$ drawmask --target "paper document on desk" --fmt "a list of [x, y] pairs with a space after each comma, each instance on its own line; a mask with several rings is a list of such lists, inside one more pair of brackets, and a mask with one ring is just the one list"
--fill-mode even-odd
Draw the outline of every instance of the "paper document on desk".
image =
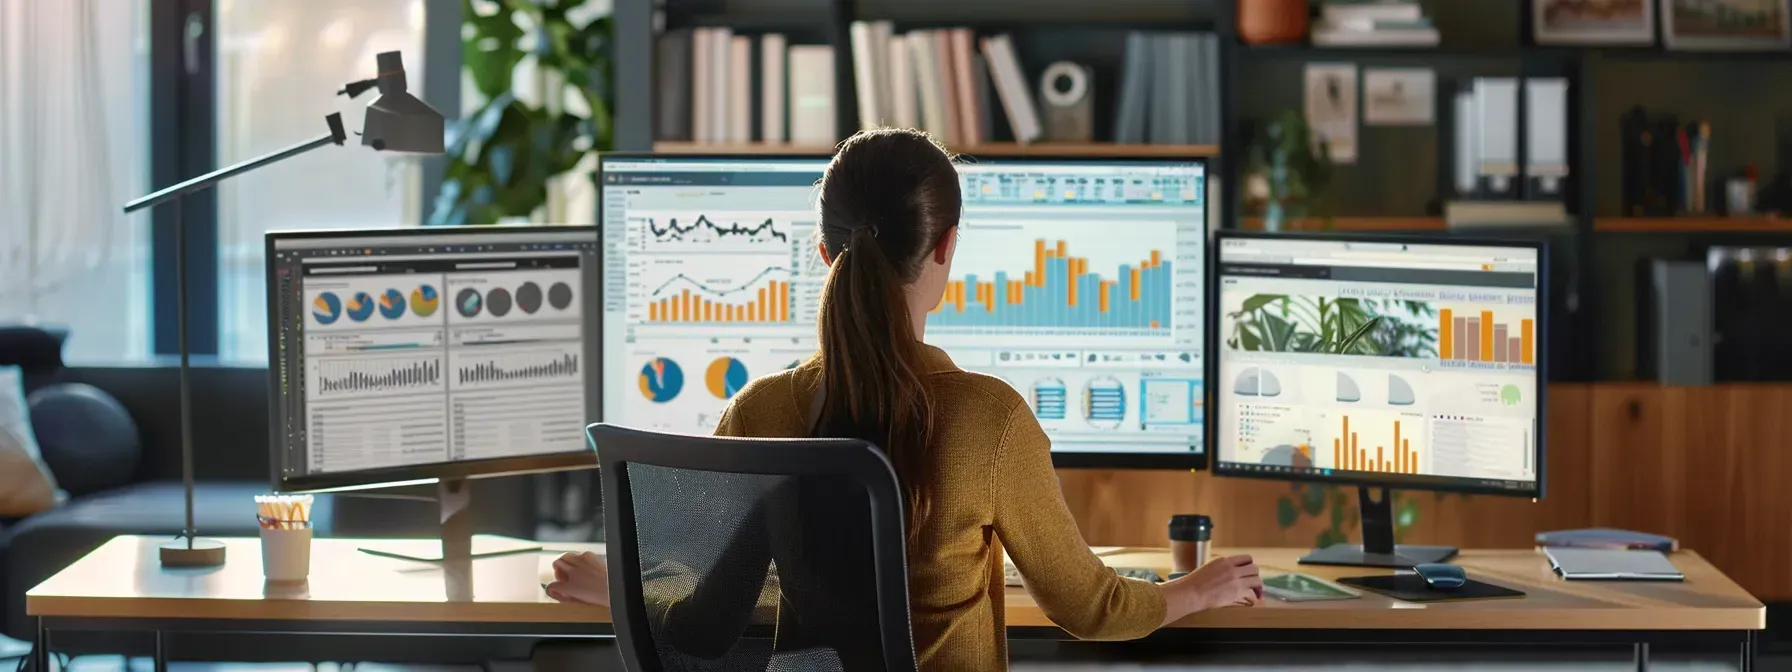
[[1665, 555], [1657, 551], [1552, 547], [1544, 549], [1553, 569], [1566, 580], [1656, 580], [1677, 581], [1684, 580], [1684, 576]]

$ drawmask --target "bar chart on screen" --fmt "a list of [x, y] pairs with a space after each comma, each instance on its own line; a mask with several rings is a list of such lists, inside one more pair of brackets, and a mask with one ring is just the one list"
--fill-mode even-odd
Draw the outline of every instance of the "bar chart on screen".
[[1388, 413], [1338, 413], [1333, 420], [1333, 434], [1329, 440], [1329, 468], [1341, 470], [1407, 474], [1424, 474], [1421, 456], [1424, 450], [1423, 430], [1425, 423], [1422, 417]]
[[[751, 274], [713, 272], [697, 277], [682, 271], [661, 282], [642, 296], [646, 324], [781, 324], [792, 322], [792, 288], [787, 267], [780, 265], [763, 266]], [[744, 278], [728, 277], [743, 274]]]
[[1533, 307], [1525, 306], [1522, 312], [1511, 306], [1484, 307], [1454, 306], [1438, 310], [1438, 351], [1440, 361], [1477, 362], [1524, 366], [1535, 365], [1536, 331]]
[[973, 335], [1049, 335], [1128, 336], [1163, 335], [1172, 327], [1174, 255], [1177, 230], [1172, 223], [1133, 224], [1126, 236], [1102, 236], [1094, 226], [1069, 227], [1057, 222], [969, 229], [960, 243], [953, 266], [962, 274], [948, 283], [941, 300], [929, 316], [929, 328], [944, 334]]

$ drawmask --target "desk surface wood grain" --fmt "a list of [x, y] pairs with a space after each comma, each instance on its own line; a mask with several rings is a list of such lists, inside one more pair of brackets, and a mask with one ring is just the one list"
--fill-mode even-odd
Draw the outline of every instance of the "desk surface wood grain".
[[[607, 623], [608, 609], [555, 603], [543, 593], [540, 584], [551, 580], [553, 552], [522, 554], [476, 560], [464, 575], [438, 566], [368, 555], [356, 549], [373, 544], [390, 551], [417, 541], [319, 539], [313, 543], [311, 580], [291, 586], [263, 581], [258, 538], [229, 538], [227, 565], [210, 570], [162, 569], [156, 559], [160, 537], [121, 536], [112, 540], [27, 593], [27, 612], [34, 616], [90, 618], [161, 618], [528, 623]], [[1765, 607], [1693, 551], [1682, 551], [1671, 556], [1688, 580], [1676, 583], [1614, 582], [1566, 582], [1554, 576], [1541, 552], [1530, 550], [1466, 551], [1455, 560], [1475, 579], [1523, 590], [1525, 598], [1417, 604], [1364, 593], [1361, 599], [1325, 602], [1284, 603], [1269, 598], [1261, 607], [1222, 609], [1194, 615], [1174, 625], [1185, 628], [1524, 630], [1739, 630], [1765, 627]], [[1295, 571], [1330, 579], [1381, 573], [1387, 570], [1297, 565], [1301, 552], [1293, 549], [1239, 549], [1256, 557], [1267, 575]], [[1053, 625], [1023, 588], [1006, 589], [1006, 624], [1020, 627]], [[1163, 549], [1114, 549], [1101, 556], [1109, 566], [1152, 568], [1167, 575], [1170, 557]], [[599, 544], [549, 544], [554, 550], [603, 550]]]

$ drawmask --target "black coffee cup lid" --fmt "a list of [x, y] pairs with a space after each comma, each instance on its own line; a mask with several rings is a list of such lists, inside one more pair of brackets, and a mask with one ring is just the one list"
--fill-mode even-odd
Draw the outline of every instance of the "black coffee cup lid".
[[1188, 541], [1198, 541], [1208, 539], [1212, 530], [1212, 522], [1209, 516], [1197, 514], [1180, 514], [1172, 517], [1169, 524], [1169, 531], [1171, 540]]

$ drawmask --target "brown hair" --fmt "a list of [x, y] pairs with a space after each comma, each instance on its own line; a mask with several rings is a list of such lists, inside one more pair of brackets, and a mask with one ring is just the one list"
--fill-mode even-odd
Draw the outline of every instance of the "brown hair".
[[860, 438], [879, 446], [891, 460], [906, 495], [910, 538], [928, 515], [932, 496], [924, 477], [932, 431], [933, 401], [923, 382], [922, 346], [914, 336], [905, 288], [918, 277], [928, 257], [948, 230], [959, 223], [961, 196], [957, 172], [948, 153], [925, 132], [885, 129], [860, 132], [842, 143], [821, 180], [819, 204], [821, 242], [833, 260], [823, 291], [819, 313], [819, 352], [824, 392], [814, 431], [817, 437]]

